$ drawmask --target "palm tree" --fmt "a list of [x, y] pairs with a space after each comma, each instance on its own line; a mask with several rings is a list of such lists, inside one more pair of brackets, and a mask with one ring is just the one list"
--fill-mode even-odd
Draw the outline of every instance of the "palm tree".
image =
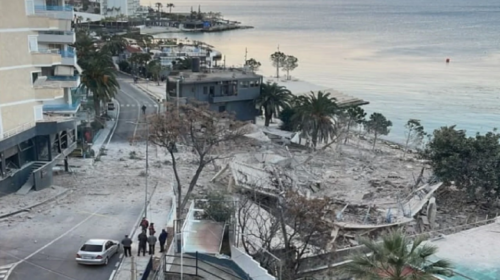
[[424, 244], [425, 237], [418, 237], [413, 241], [404, 235], [401, 230], [392, 231], [383, 237], [381, 242], [377, 242], [364, 238], [360, 238], [360, 243], [366, 247], [372, 254], [357, 254], [352, 257], [352, 261], [342, 269], [345, 274], [351, 277], [362, 280], [432, 280], [436, 279], [433, 275], [451, 276], [453, 274], [451, 270], [451, 264], [445, 260], [431, 260], [437, 251], [437, 247], [428, 244]]
[[169, 8], [169, 12], [171, 15], [171, 11], [173, 7], [174, 9], [175, 5], [172, 3], [167, 3], [166, 7]]
[[114, 98], [117, 93], [120, 86], [117, 82], [110, 53], [104, 51], [94, 52], [89, 59], [83, 72], [81, 75], [81, 83], [79, 87], [86, 91], [88, 95], [90, 90], [93, 94], [93, 99], [95, 114], [95, 121], [100, 122], [101, 102], [107, 102]]
[[255, 103], [262, 109], [264, 110], [265, 122], [265, 127], [269, 126], [270, 121], [273, 116], [277, 117], [281, 109], [289, 107], [289, 103], [292, 97], [292, 93], [286, 87], [280, 86], [276, 83], [267, 82], [261, 86], [261, 92], [259, 96], [255, 99]]
[[128, 44], [128, 43], [124, 38], [120, 36], [114, 35], [109, 39], [103, 47], [104, 48], [110, 52], [112, 56], [117, 56], [121, 53], [122, 53], [125, 48]]
[[156, 9], [157, 7], [158, 19], [159, 20], [161, 16], [160, 11], [163, 6], [163, 4], [159, 2], [155, 3], [155, 5]]
[[156, 60], [153, 60], [149, 62], [146, 67], [148, 72], [151, 74], [152, 78], [156, 80], [157, 81], [157, 85], [160, 85], [160, 75], [162, 71], [166, 69], [166, 67], [162, 66], [160, 61]]
[[310, 137], [314, 148], [316, 147], [318, 142], [326, 142], [332, 138], [336, 133], [336, 127], [333, 121], [334, 117], [339, 110], [335, 98], [330, 97], [330, 93], [325, 93], [321, 91], [317, 93], [312, 92], [308, 95], [299, 97], [297, 102], [296, 113], [293, 118], [302, 132], [302, 136]]

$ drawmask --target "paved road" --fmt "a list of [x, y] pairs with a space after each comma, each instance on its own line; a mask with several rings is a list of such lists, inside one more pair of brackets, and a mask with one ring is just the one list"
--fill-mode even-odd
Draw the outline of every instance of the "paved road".
[[144, 135], [137, 135], [142, 125], [135, 127], [137, 126], [131, 123], [136, 123], [143, 120], [142, 112], [140, 110], [140, 106], [147, 105], [146, 114], [155, 113], [158, 109], [158, 104], [155, 102], [141, 91], [130, 85], [132, 82], [131, 78], [127, 76], [119, 74], [117, 77], [121, 87], [120, 92], [116, 97], [116, 98], [120, 104], [120, 117], [113, 137], [110, 141], [115, 142], [130, 142], [131, 138], [134, 134], [135, 130], [136, 137], [139, 138]]
[[[66, 203], [47, 205], [30, 214], [29, 220], [21, 221], [17, 225], [15, 221], [9, 225], [0, 223], [0, 280], [19, 280], [65, 280], [69, 279], [78, 280], [107, 280], [119, 264], [121, 255], [115, 255], [106, 267], [92, 267], [75, 264], [75, 255], [79, 247], [89, 238], [106, 238], [120, 240], [137, 224], [143, 206], [141, 198], [128, 203], [122, 199], [106, 199], [100, 196], [94, 196], [77, 190], [66, 199]], [[117, 98], [120, 104], [120, 113], [116, 130], [112, 138], [111, 143], [128, 142], [135, 132], [141, 131], [140, 127], [128, 122], [136, 122], [142, 113], [139, 108], [143, 105], [148, 106], [147, 113], [151, 113], [157, 110], [158, 105], [143, 93], [128, 84], [132, 80], [126, 76], [118, 75], [121, 88]], [[123, 171], [116, 168], [117, 177]], [[103, 194], [111, 198], [112, 194]]]

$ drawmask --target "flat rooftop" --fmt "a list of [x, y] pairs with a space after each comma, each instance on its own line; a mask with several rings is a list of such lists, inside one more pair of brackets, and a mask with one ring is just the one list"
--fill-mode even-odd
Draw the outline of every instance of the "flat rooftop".
[[176, 72], [171, 72], [171, 75], [168, 76], [169, 81], [175, 81], [180, 78], [181, 73], [184, 78], [183, 83], [197, 83], [214, 82], [223, 80], [248, 79], [259, 79], [263, 77], [250, 71], [245, 72], [237, 69], [232, 70], [226, 69], [211, 69], [209, 70], [202, 70], [199, 72], [193, 72], [189, 70]]
[[[324, 93], [330, 93], [330, 97], [335, 98], [336, 100], [337, 105], [342, 108], [342, 107], [359, 106], [369, 104], [369, 102], [362, 99], [356, 97], [350, 96], [344, 93], [331, 88], [328, 88], [320, 90]], [[308, 92], [296, 93], [293, 94], [300, 96], [303, 95], [309, 95], [311, 91]], [[314, 92], [317, 93], [317, 91]]]
[[457, 274], [451, 277], [440, 277], [444, 279], [457, 280], [473, 279], [471, 280], [496, 280], [500, 279], [500, 254], [497, 252], [500, 247], [500, 220], [498, 219], [493, 223], [450, 235], [437, 240], [431, 241], [433, 245], [438, 247], [437, 257], [441, 259], [446, 259], [453, 263], [453, 271]]

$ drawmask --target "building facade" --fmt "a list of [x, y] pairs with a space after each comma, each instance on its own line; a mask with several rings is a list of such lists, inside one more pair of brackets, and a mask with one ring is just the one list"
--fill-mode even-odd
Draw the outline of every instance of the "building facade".
[[260, 95], [261, 85], [263, 81], [263, 77], [252, 72], [239, 69], [225, 70], [227, 69], [214, 69], [199, 71], [196, 63], [193, 63], [193, 68], [191, 71], [175, 72], [171, 72], [167, 79], [167, 89], [168, 95], [174, 98], [177, 96], [177, 85], [179, 86], [179, 98], [192, 99], [208, 103], [211, 110], [222, 112], [230, 112], [235, 114], [236, 119], [243, 121], [251, 121], [255, 122], [255, 118], [259, 115], [259, 111], [256, 107], [254, 100]]
[[73, 92], [80, 82], [78, 72], [81, 71], [77, 63], [75, 50], [68, 45], [75, 43], [75, 34], [72, 29], [73, 7], [64, 5], [64, 0], [18, 0], [5, 2], [0, 9], [2, 13], [0, 20], [0, 99], [0, 196], [16, 191], [23, 187], [28, 190], [32, 188], [39, 189], [49, 186], [52, 182], [52, 168], [56, 162], [65, 161], [67, 167], [67, 155], [76, 147], [76, 122], [74, 117], [80, 105]]
[[101, 15], [108, 16], [112, 16], [114, 17], [120, 15], [131, 16], [136, 16], [140, 7], [140, 0], [100, 0], [101, 11]]

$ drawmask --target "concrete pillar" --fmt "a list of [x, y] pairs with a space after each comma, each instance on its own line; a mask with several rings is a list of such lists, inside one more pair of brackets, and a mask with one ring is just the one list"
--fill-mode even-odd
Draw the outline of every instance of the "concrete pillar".
[[68, 157], [66, 156], [64, 160], [64, 164], [65, 172], [69, 172], [69, 168]]

